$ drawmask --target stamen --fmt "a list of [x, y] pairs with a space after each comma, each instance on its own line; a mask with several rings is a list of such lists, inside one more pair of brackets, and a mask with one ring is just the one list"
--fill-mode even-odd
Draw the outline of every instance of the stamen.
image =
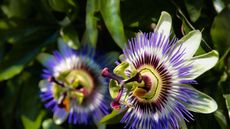
[[123, 80], [122, 78], [114, 74], [110, 73], [108, 68], [106, 67], [102, 70], [101, 74], [104, 78], [105, 77], [115, 80], [119, 83]]
[[48, 79], [49, 82], [53, 82], [62, 87], [64, 87], [66, 86], [62, 83], [58, 81], [52, 76], [51, 75]]

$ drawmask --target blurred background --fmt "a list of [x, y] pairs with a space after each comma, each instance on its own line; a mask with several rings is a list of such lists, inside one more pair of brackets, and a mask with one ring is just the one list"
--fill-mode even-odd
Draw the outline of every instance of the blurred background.
[[[202, 31], [203, 38], [199, 49], [196, 55], [204, 53], [214, 49], [218, 50], [220, 54], [220, 59], [216, 67], [202, 75], [197, 80], [200, 84], [193, 86], [197, 89], [204, 92], [214, 98], [218, 104], [218, 110], [211, 114], [200, 114], [192, 113], [195, 120], [187, 123], [189, 129], [230, 129], [230, 0], [0, 0], [0, 129], [77, 129], [82, 128], [95, 129], [96, 125], [85, 126], [64, 124], [60, 126], [54, 124], [52, 120], [52, 112], [44, 107], [39, 96], [39, 90], [38, 83], [41, 78], [41, 72], [43, 68], [36, 58], [38, 54], [44, 51], [50, 53], [57, 48], [57, 38], [60, 37], [65, 40], [68, 45], [75, 49], [84, 44], [90, 44], [98, 50], [104, 53], [114, 51], [121, 53], [122, 48], [129, 38], [133, 37], [138, 31], [147, 32], [152, 32], [159, 18], [161, 11], [166, 11], [171, 14], [173, 21], [173, 33], [178, 39], [193, 29], [198, 29]], [[112, 125], [107, 125], [107, 129], [118, 128], [123, 128], [122, 124], [116, 124]]]

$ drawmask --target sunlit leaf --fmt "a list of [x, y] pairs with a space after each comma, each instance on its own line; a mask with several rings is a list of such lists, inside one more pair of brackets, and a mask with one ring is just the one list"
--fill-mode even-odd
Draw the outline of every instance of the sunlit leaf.
[[97, 10], [98, 7], [97, 6], [98, 0], [87, 0], [86, 9], [86, 18], [85, 22], [86, 26], [86, 30], [84, 34], [83, 41], [81, 42], [86, 43], [88, 43], [95, 47], [96, 45], [97, 40], [98, 36], [97, 23], [98, 19], [94, 15]]
[[65, 43], [67, 43], [71, 48], [78, 49], [80, 45], [79, 37], [78, 36], [78, 32], [77, 34], [76, 30], [74, 30], [72, 26], [67, 26], [69, 27], [66, 27], [62, 30], [61, 35]]
[[39, 129], [41, 125], [42, 119], [44, 117], [45, 113], [44, 111], [41, 111], [38, 117], [34, 120], [31, 119], [23, 115], [21, 117], [23, 125], [25, 129]]
[[120, 0], [101, 0], [100, 3], [100, 7], [101, 13], [103, 17], [105, 23], [112, 37], [119, 47], [123, 48], [126, 42], [127, 42], [125, 37], [123, 24], [120, 15]]

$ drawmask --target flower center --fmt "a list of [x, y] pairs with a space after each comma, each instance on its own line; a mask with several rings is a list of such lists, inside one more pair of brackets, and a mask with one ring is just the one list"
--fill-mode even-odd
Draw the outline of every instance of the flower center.
[[88, 95], [92, 92], [93, 88], [93, 80], [89, 73], [83, 70], [71, 70], [73, 71], [69, 72], [69, 74], [66, 74], [68, 75], [64, 78], [67, 85], [68, 86], [73, 89], [80, 89], [84, 88], [87, 92], [87, 93], [83, 95]]
[[58, 103], [60, 107], [63, 107], [67, 109], [65, 110], [69, 110], [68, 108], [70, 104], [69, 101], [72, 100], [76, 101], [77, 104], [82, 104], [84, 98], [91, 94], [92, 90], [93, 92], [94, 84], [92, 76], [87, 72], [87, 71], [79, 69], [75, 69], [75, 70], [68, 71], [61, 74], [56, 78], [52, 77], [49, 78], [49, 81], [54, 83], [53, 89], [54, 97], [54, 98], [58, 100]]
[[141, 100], [143, 101], [147, 101], [151, 100], [155, 101], [158, 97], [160, 93], [162, 85], [162, 81], [157, 71], [151, 66], [146, 65], [141, 67], [138, 70], [141, 76], [142, 76], [142, 81], [143, 79], [144, 84], [140, 85], [134, 89], [133, 95], [137, 97]]

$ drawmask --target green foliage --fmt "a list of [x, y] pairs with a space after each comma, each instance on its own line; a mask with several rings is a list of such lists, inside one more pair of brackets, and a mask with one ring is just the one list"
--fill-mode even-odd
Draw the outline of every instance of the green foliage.
[[120, 1], [118, 0], [101, 0], [100, 3], [100, 9], [101, 15], [102, 15], [106, 25], [111, 35], [114, 40], [119, 46], [119, 47], [123, 48], [126, 42], [126, 37], [125, 39], [123, 24], [120, 15]]
[[230, 36], [229, 30], [230, 30], [229, 22], [230, 18], [230, 5], [229, 5], [223, 10], [222, 11], [222, 12], [215, 17], [211, 30], [211, 34], [212, 38], [215, 43], [215, 46], [222, 54], [229, 48], [230, 44], [230, 39], [227, 38]]
[[[109, 58], [103, 61], [113, 63], [118, 57], [118, 53], [122, 52], [121, 48], [123, 48], [127, 42], [127, 38], [133, 37], [137, 32], [153, 32], [161, 12], [166, 10], [172, 17], [173, 28], [173, 33], [179, 38], [183, 36], [192, 30], [200, 30], [202, 33], [202, 38], [201, 46], [196, 54], [208, 52], [215, 48], [220, 54], [220, 59], [215, 68], [198, 78], [199, 83], [195, 88], [209, 95], [217, 101], [218, 107], [217, 112], [207, 115], [193, 113], [195, 121], [188, 122], [180, 121], [183, 129], [226, 129], [230, 128], [230, 38], [230, 23], [230, 2], [227, 0], [183, 0], [181, 1], [175, 0], [76, 0], [2, 0], [0, 3], [0, 99], [0, 107], [1, 111], [0, 116], [0, 120], [1, 129], [42, 129], [53, 129], [96, 128], [105, 128], [105, 125], [98, 124], [87, 127], [79, 125], [69, 125], [65, 123], [62, 125], [55, 125], [52, 119], [52, 112], [44, 107], [39, 96], [39, 92], [38, 84], [41, 78], [42, 65], [37, 61], [37, 56], [41, 53], [52, 53], [52, 51], [57, 49], [58, 38], [60, 38], [68, 44], [71, 48], [77, 49], [84, 44], [89, 44], [103, 53], [109, 53]], [[109, 115], [103, 118], [100, 123], [113, 124], [106, 127], [111, 127], [118, 128], [124, 125], [118, 124], [122, 116], [115, 110]], [[112, 94], [117, 94], [119, 89], [115, 89]]]
[[185, 0], [185, 5], [187, 10], [189, 14], [189, 16], [192, 22], [196, 22], [200, 16], [201, 15], [201, 11], [203, 4], [204, 1], [202, 0], [193, 1], [189, 0]]

